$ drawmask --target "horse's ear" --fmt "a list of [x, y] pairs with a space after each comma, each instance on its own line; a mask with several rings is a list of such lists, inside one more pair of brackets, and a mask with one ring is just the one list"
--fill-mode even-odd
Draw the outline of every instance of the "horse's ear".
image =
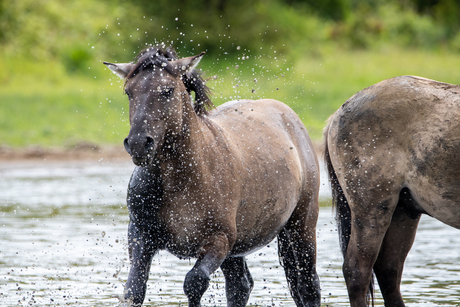
[[134, 64], [130, 63], [115, 63], [103, 62], [110, 70], [122, 79], [125, 79], [133, 67]]
[[183, 73], [192, 71], [198, 64], [202, 58], [205, 53], [206, 52], [203, 52], [198, 55], [192, 56], [173, 61], [171, 63], [174, 67], [176, 69]]

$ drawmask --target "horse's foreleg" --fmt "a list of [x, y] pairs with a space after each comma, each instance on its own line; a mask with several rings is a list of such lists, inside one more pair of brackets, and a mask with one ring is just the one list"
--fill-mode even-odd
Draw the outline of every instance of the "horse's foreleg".
[[229, 241], [227, 235], [219, 233], [206, 240], [207, 243], [201, 248], [200, 255], [192, 270], [187, 273], [184, 283], [184, 291], [187, 297], [188, 297], [189, 307], [200, 307], [201, 298], [209, 286], [210, 276], [215, 270], [217, 270], [227, 256], [229, 249]]
[[[278, 243], [279, 247], [280, 261], [285, 270], [286, 277], [291, 290], [291, 294], [295, 302], [298, 307], [316, 307], [321, 305], [320, 287], [319, 278], [316, 271], [316, 223], [318, 214], [317, 203], [316, 207], [306, 208], [300, 204], [287, 224], [278, 236]], [[304, 204], [310, 204], [309, 201]]]
[[221, 264], [221, 268], [224, 274], [226, 283], [227, 307], [242, 307], [246, 306], [248, 300], [254, 284], [253, 280], [248, 268], [246, 261], [244, 257], [230, 257], [225, 259], [223, 263]]
[[125, 294], [124, 292], [125, 301], [129, 303], [130, 306], [141, 306], [145, 297], [147, 286], [147, 279], [148, 281], [150, 267], [153, 255], [155, 254], [156, 250], [151, 247], [153, 245], [147, 234], [143, 233], [131, 222], [129, 227], [128, 236], [129, 251], [131, 266], [125, 288]]
[[386, 233], [377, 261], [374, 265], [374, 269], [386, 306], [404, 306], [400, 290], [401, 279], [405, 260], [407, 255], [411, 248], [414, 241], [417, 228], [420, 218], [420, 216], [414, 219], [408, 216], [402, 207], [397, 207], [393, 216], [392, 221]]

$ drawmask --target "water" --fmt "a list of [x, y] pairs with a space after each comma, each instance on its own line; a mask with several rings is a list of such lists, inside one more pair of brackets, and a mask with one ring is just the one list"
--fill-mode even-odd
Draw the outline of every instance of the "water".
[[[28, 162], [18, 164], [12, 163], [0, 164], [0, 273], [0, 306], [116, 306], [119, 300], [113, 297], [122, 294], [129, 266], [126, 242], [127, 212], [125, 205], [126, 189], [133, 166], [127, 162], [87, 162], [45, 163]], [[421, 222], [415, 243], [407, 259], [403, 279], [402, 290], [407, 306], [454, 306], [460, 303], [460, 283], [458, 279], [460, 268], [460, 232], [424, 215]], [[342, 258], [338, 246], [337, 232], [331, 209], [322, 207], [317, 229], [318, 255], [318, 271], [321, 281], [323, 306], [348, 306], [348, 299], [341, 271]], [[247, 258], [255, 283], [249, 306], [294, 306], [286, 284], [283, 271], [278, 262], [276, 241]], [[186, 306], [186, 300], [181, 286], [186, 273], [193, 266], [193, 261], [179, 260], [166, 252], [162, 252], [153, 260], [145, 306]], [[226, 306], [223, 276], [219, 269], [214, 275], [209, 289], [203, 298], [204, 306]], [[328, 199], [327, 183], [322, 182], [321, 197]], [[377, 306], [384, 306], [381, 297], [377, 292]]]

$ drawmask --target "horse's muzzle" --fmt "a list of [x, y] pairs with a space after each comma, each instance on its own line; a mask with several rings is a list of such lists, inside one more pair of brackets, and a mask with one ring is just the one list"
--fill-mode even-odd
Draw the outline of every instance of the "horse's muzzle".
[[140, 136], [132, 137], [128, 136], [124, 141], [124, 145], [125, 149], [131, 157], [135, 165], [140, 166], [145, 166], [151, 163], [153, 159], [154, 155], [154, 140], [151, 136], [147, 135], [148, 136]]

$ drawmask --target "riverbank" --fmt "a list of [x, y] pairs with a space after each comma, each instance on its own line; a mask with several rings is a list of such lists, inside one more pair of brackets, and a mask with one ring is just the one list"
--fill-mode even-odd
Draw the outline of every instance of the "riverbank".
[[0, 146], [0, 160], [5, 162], [10, 161], [33, 160], [38, 161], [61, 161], [84, 160], [96, 161], [101, 160], [112, 160], [129, 161], [130, 157], [122, 146], [114, 145], [98, 145], [91, 143], [82, 142], [70, 148], [31, 146], [16, 148], [5, 146]]
[[[122, 145], [99, 145], [86, 142], [82, 142], [72, 147], [66, 148], [34, 146], [15, 148], [3, 145], [0, 145], [0, 162], [16, 161], [15, 162], [28, 160], [35, 161], [65, 161], [80, 160], [97, 161], [101, 160], [110, 161], [118, 161], [122, 162], [132, 160]], [[322, 159], [322, 141], [316, 141], [313, 143], [319, 159]]]

